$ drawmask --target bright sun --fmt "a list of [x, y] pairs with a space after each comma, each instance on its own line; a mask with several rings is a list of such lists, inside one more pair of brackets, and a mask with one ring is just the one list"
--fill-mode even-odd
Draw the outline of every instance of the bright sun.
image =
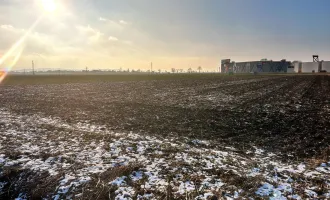
[[56, 5], [54, 1], [55, 0], [42, 0], [43, 7], [46, 12], [54, 12], [56, 9]]

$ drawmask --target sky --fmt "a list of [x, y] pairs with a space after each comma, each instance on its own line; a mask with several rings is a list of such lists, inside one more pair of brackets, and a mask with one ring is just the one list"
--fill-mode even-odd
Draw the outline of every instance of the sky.
[[4, 62], [0, 68], [11, 62], [20, 53], [19, 61], [15, 64], [14, 69], [30, 68], [33, 59], [36, 68], [57, 68], [83, 70], [86, 66], [90, 69], [149, 69], [152, 61], [154, 70], [186, 69], [191, 68], [196, 70], [199, 65], [205, 70], [213, 71], [219, 67], [221, 60], [229, 58], [237, 62], [257, 60], [264, 58], [275, 60], [285, 59], [290, 60], [312, 61], [312, 54], [318, 54], [321, 60], [330, 60], [330, 0], [324, 0], [152, 0], [55, 0], [56, 10], [50, 13], [45, 13], [40, 0], [0, 0], [0, 56], [5, 54], [29, 29], [36, 20], [43, 16], [16, 51]]

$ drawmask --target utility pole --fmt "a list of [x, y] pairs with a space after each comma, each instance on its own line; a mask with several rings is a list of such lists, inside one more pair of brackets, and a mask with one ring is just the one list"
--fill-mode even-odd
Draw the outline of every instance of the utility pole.
[[151, 69], [150, 73], [152, 73], [153, 63], [151, 61]]
[[35, 75], [34, 68], [34, 61], [32, 59], [32, 74]]

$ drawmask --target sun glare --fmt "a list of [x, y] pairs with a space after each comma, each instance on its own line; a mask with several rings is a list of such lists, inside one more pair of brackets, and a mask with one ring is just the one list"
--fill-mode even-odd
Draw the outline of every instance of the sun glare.
[[56, 9], [56, 5], [54, 1], [55, 0], [42, 0], [43, 7], [46, 12], [54, 12]]

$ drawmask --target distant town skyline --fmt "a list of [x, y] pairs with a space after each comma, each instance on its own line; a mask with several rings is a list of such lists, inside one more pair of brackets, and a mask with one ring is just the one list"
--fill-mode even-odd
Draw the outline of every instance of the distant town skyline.
[[[194, 0], [166, 0], [161, 1], [143, 0], [99, 0], [95, 1], [85, 0], [56, 0], [56, 8], [53, 12], [45, 14], [38, 25], [33, 29], [23, 42], [2, 65], [0, 69], [19, 57], [13, 69], [29, 68], [33, 59], [37, 68], [56, 68], [82, 70], [87, 66], [91, 69], [113, 69], [124, 68], [148, 70], [152, 61], [155, 72], [159, 69], [170, 71], [172, 67], [186, 70], [190, 67], [197, 71], [197, 66], [202, 66], [203, 70], [213, 71], [219, 67], [221, 59], [228, 58], [237, 62], [259, 60], [263, 58], [278, 60], [284, 59], [291, 60], [312, 61], [312, 54], [318, 54], [321, 60], [330, 60], [330, 27], [328, 26], [330, 15], [328, 11], [330, 0], [293, 0], [289, 1], [281, 0], [274, 1], [254, 0], [210, 0], [206, 1]], [[41, 5], [42, 0], [0, 0], [0, 56], [4, 55], [28, 30], [32, 25], [44, 12]]]

